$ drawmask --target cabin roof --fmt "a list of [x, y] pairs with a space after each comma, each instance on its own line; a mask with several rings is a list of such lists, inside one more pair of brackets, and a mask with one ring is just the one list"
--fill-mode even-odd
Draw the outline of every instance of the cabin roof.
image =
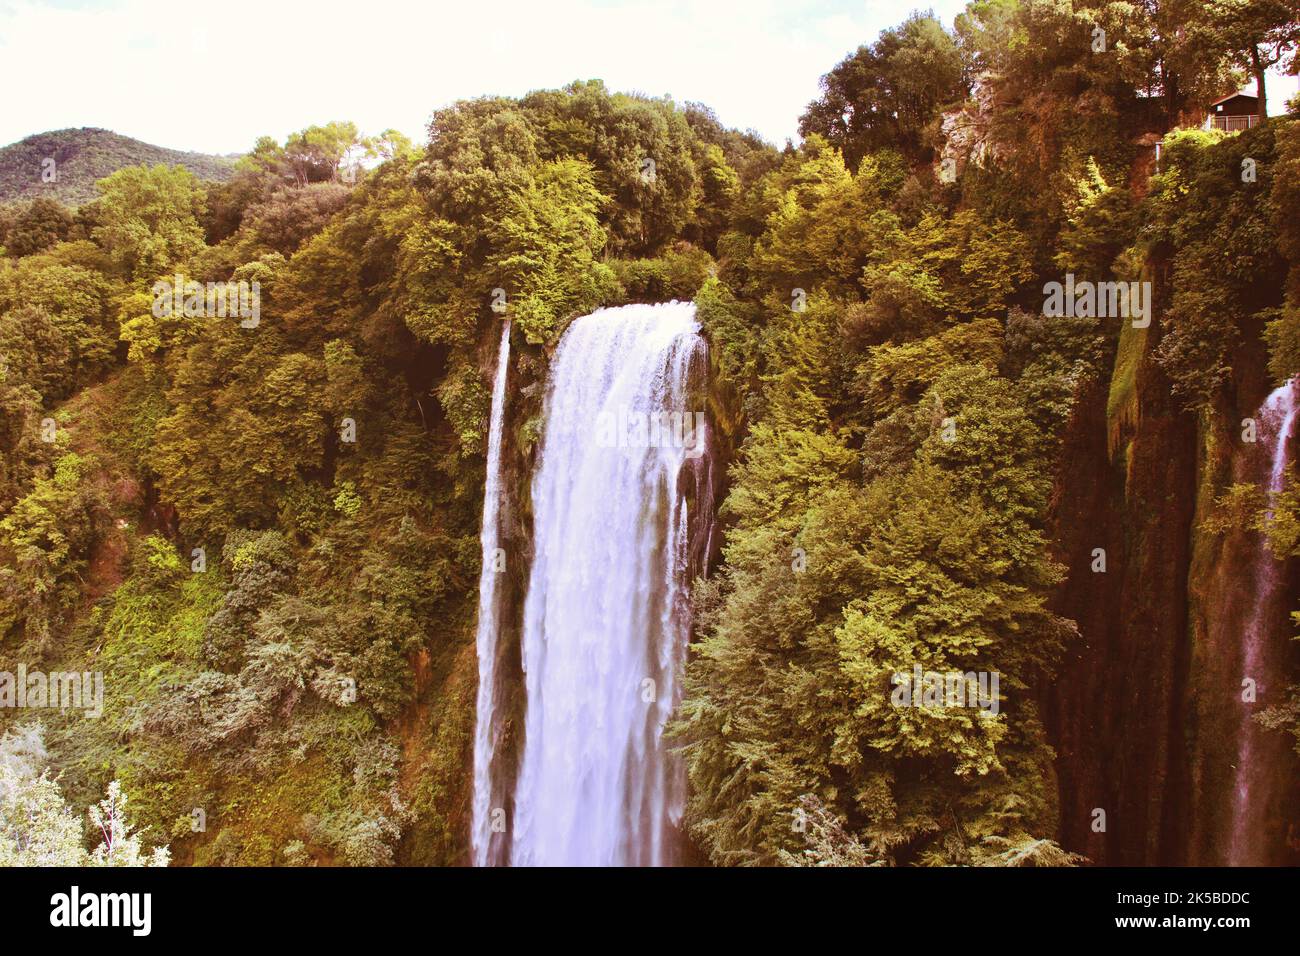
[[[1233, 100], [1237, 100], [1248, 101], [1248, 105], [1257, 105], [1258, 101], [1257, 96], [1237, 92], [1223, 97], [1211, 103], [1209, 108], [1213, 108]], [[1247, 103], [1242, 104], [1247, 106]]]

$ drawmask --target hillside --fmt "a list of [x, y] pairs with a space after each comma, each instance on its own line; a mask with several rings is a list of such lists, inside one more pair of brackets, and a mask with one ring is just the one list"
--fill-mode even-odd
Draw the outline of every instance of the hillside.
[[[0, 203], [47, 196], [72, 206], [95, 199], [95, 182], [124, 167], [135, 165], [178, 164], [185, 166], [201, 180], [227, 181], [233, 172], [234, 158], [173, 150], [153, 145], [103, 129], [81, 128], [38, 133], [0, 149]], [[42, 175], [47, 159], [54, 159], [55, 182], [44, 182]]]

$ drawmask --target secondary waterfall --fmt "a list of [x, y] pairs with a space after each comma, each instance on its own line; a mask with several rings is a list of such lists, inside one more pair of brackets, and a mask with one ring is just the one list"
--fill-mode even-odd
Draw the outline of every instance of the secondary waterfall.
[[[1258, 705], [1242, 701], [1237, 741], [1230, 838], [1227, 862], [1232, 865], [1249, 865], [1265, 862], [1263, 825], [1271, 795], [1263, 791], [1269, 786], [1270, 763], [1261, 751], [1278, 749], [1279, 741], [1260, 739], [1264, 731], [1251, 719]], [[1272, 688], [1274, 668], [1270, 647], [1286, 614], [1280, 603], [1286, 595], [1284, 562], [1277, 560], [1262, 539], [1255, 564], [1253, 601], [1242, 637], [1241, 677], [1255, 680], [1258, 701], [1266, 701], [1265, 693]], [[1291, 380], [1270, 394], [1258, 413], [1261, 437], [1268, 443], [1268, 491], [1275, 494], [1283, 489], [1288, 460], [1288, 442], [1297, 414], [1295, 383]]]
[[522, 651], [526, 703], [523, 744], [514, 796], [510, 862], [517, 865], [659, 865], [673, 862], [685, 790], [684, 770], [661, 740], [664, 726], [679, 699], [678, 679], [688, 637], [688, 493], [692, 478], [707, 461], [703, 413], [690, 408], [692, 389], [704, 372], [707, 351], [690, 303], [605, 308], [575, 321], [564, 333], [552, 362], [540, 456], [532, 484], [534, 556], [524, 609]]
[[476, 865], [488, 864], [492, 848], [492, 809], [499, 805], [494, 800], [493, 761], [499, 739], [499, 729], [495, 717], [497, 693], [496, 664], [500, 614], [498, 585], [501, 568], [498, 559], [499, 520], [502, 496], [501, 455], [506, 387], [508, 375], [511, 324], [507, 319], [502, 332], [492, 395], [481, 535], [482, 564], [480, 575], [477, 631], [478, 687], [474, 753], [474, 785], [472, 828], [473, 859]]

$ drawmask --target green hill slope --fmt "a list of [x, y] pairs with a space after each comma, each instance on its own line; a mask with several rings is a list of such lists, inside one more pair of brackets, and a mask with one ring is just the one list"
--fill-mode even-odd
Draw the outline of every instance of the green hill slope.
[[[96, 198], [95, 182], [121, 168], [132, 165], [181, 164], [203, 180], [225, 181], [233, 173], [234, 158], [174, 150], [156, 146], [103, 129], [81, 128], [38, 133], [0, 149], [0, 203], [46, 196], [74, 206]], [[55, 182], [45, 182], [41, 173], [49, 167], [48, 159], [54, 159]]]

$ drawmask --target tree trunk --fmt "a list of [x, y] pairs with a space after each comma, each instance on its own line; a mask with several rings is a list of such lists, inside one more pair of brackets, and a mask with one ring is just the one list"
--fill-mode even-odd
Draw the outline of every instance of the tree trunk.
[[1258, 121], [1261, 125], [1267, 121], [1267, 110], [1265, 76], [1265, 69], [1257, 46], [1251, 46], [1251, 58], [1252, 72], [1257, 84], [1257, 97], [1258, 101], [1257, 110]]

